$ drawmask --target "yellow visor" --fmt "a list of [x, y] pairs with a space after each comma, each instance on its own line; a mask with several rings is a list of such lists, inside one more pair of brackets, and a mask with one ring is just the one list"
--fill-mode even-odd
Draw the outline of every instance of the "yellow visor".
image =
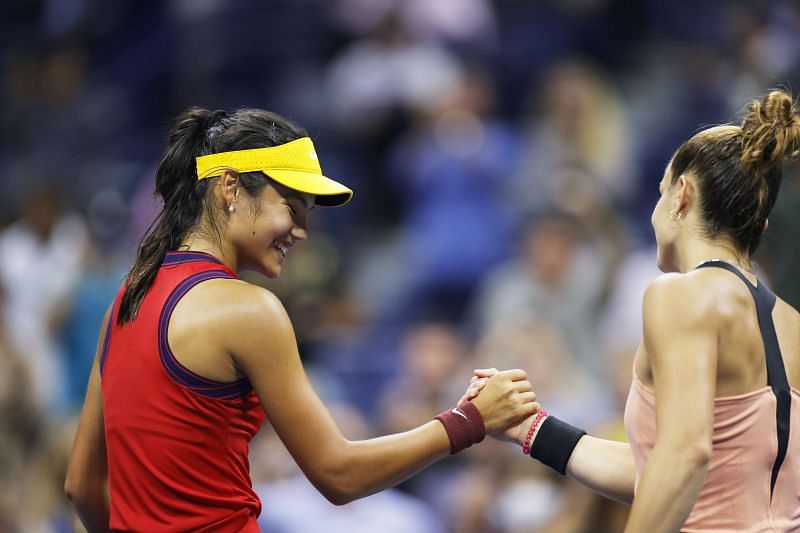
[[225, 169], [233, 169], [240, 173], [258, 171], [262, 172], [275, 181], [291, 189], [315, 196], [315, 203], [324, 206], [340, 206], [352, 199], [353, 191], [342, 184], [323, 175], [311, 138], [304, 137], [278, 146], [236, 151], [223, 152], [197, 157], [196, 161], [198, 180], [220, 176]]

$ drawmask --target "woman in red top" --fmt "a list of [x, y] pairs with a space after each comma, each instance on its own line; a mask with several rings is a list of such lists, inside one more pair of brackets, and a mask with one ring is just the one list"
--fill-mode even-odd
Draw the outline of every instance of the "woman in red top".
[[256, 531], [260, 503], [250, 484], [247, 445], [266, 416], [309, 480], [333, 503], [342, 504], [393, 486], [447, 455], [520, 422], [539, 408], [523, 370], [504, 371], [491, 379], [475, 402], [464, 402], [409, 432], [363, 441], [347, 441], [310, 385], [300, 361], [291, 323], [280, 301], [268, 290], [238, 280], [236, 272], [252, 268], [274, 279], [280, 274], [290, 247], [307, 239], [306, 218], [314, 205], [333, 206], [345, 204], [353, 193], [346, 187], [322, 175], [313, 144], [301, 128], [270, 112], [248, 109], [229, 114], [192, 108], [177, 119], [170, 133], [169, 144], [156, 174], [156, 189], [165, 202], [162, 213], [141, 244], [135, 264], [106, 315], [64, 487], [84, 524], [91, 531]]

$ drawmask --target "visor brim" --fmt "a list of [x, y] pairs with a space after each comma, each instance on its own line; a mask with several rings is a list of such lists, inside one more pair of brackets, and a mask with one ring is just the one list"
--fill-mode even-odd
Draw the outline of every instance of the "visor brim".
[[321, 174], [300, 170], [278, 169], [265, 169], [261, 171], [275, 181], [293, 190], [315, 196], [315, 204], [327, 207], [336, 207], [344, 205], [349, 202], [353, 195], [353, 191], [342, 184]]

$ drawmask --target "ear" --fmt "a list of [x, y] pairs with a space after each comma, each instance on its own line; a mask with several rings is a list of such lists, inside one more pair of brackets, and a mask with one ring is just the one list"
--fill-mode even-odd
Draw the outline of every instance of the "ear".
[[676, 182], [677, 188], [676, 198], [673, 204], [673, 208], [676, 213], [681, 214], [692, 204], [696, 198], [696, 184], [693, 177], [681, 174]]
[[238, 173], [234, 170], [230, 169], [226, 169], [222, 173], [219, 179], [219, 184], [220, 194], [224, 204], [225, 208], [236, 203], [238, 199], [238, 194], [240, 182]]

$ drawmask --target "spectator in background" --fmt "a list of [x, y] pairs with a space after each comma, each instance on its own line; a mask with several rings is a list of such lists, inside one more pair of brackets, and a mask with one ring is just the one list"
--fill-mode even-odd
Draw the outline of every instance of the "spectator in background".
[[524, 154], [509, 190], [509, 196], [520, 210], [527, 211], [552, 207], [568, 200], [571, 190], [570, 183], [558, 178], [568, 176], [557, 171], [565, 166], [584, 169], [597, 183], [593, 189], [600, 198], [609, 197], [618, 204], [628, 200], [635, 189], [632, 172], [631, 141], [629, 137], [626, 110], [620, 95], [605, 73], [597, 67], [581, 61], [565, 61], [555, 65], [545, 74], [540, 87], [530, 96], [532, 108], [528, 120]]
[[496, 37], [497, 29], [496, 12], [487, 0], [337, 0], [333, 11], [337, 25], [349, 33], [360, 36], [373, 32], [389, 14], [396, 16], [414, 38], [420, 41], [433, 41], [461, 48], [481, 50], [491, 45]]
[[103, 189], [94, 194], [90, 201], [87, 219], [88, 234], [86, 260], [71, 297], [60, 333], [65, 357], [65, 375], [67, 379], [66, 408], [77, 415], [83, 400], [97, 344], [97, 325], [101, 324], [109, 302], [113, 300], [120, 285], [124, 279], [129, 261], [128, 240], [124, 238], [128, 221], [126, 205], [120, 193], [112, 189]]
[[83, 220], [77, 215], [66, 210], [60, 192], [53, 186], [40, 185], [32, 188], [24, 198], [21, 219], [0, 233], [0, 281], [7, 291], [7, 310], [5, 321], [11, 346], [30, 366], [34, 395], [47, 416], [58, 416], [64, 408], [65, 390], [64, 356], [57, 342], [57, 333], [63, 321], [70, 299], [82, 273], [87, 249], [87, 234]]
[[441, 45], [415, 39], [403, 22], [396, 10], [388, 10], [368, 36], [354, 42], [333, 59], [328, 68], [325, 85], [333, 122], [349, 135], [361, 138], [373, 136], [381, 137], [387, 134], [386, 128], [393, 127], [393, 113], [437, 104], [452, 92], [458, 84], [459, 61]]
[[[452, 382], [453, 376], [464, 375], [464, 370], [470, 370], [462, 367], [468, 356], [468, 346], [466, 341], [454, 325], [435, 321], [427, 321], [410, 327], [400, 340], [399, 371], [393, 380], [386, 384], [380, 403], [380, 419], [384, 432], [391, 433], [404, 431], [417, 425], [425, 420], [430, 412], [437, 412], [447, 407], [450, 398], [458, 393], [462, 382]], [[395, 409], [399, 402], [404, 405], [404, 409]]]
[[523, 231], [518, 255], [489, 272], [482, 281], [472, 305], [472, 316], [480, 332], [486, 333], [504, 324], [529, 323], [546, 319], [568, 334], [569, 348], [580, 363], [592, 371], [600, 373], [604, 371], [604, 360], [596, 345], [596, 316], [604, 290], [608, 267], [591, 243], [584, 240], [583, 231], [574, 218], [559, 212], [548, 212], [530, 220]]
[[24, 482], [27, 476], [26, 467], [40, 433], [40, 414], [31, 388], [31, 369], [23, 357], [19, 354], [11, 341], [7, 326], [7, 301], [5, 288], [0, 283], [0, 451], [0, 531], [15, 531], [19, 525], [17, 512], [23, 503], [23, 495], [19, 488]]
[[465, 68], [458, 80], [458, 87], [437, 105], [417, 109], [415, 125], [397, 143], [390, 154], [388, 171], [402, 206], [398, 240], [399, 255], [404, 258], [399, 285], [402, 317], [408, 318], [414, 307], [420, 305], [437, 309], [444, 315], [458, 321], [476, 283], [489, 267], [508, 255], [512, 231], [512, 217], [503, 205], [501, 192], [518, 154], [518, 141], [515, 130], [493, 114], [495, 99], [494, 89], [486, 71], [477, 67]]
[[[613, 416], [610, 394], [600, 383], [585, 364], [575, 358], [570, 345], [570, 338], [573, 334], [574, 329], [566, 329], [552, 322], [544, 315], [534, 318], [521, 311], [516, 318], [507, 315], [504, 321], [499, 321], [478, 342], [475, 351], [474, 362], [481, 366], [500, 368], [512, 363], [526, 369], [530, 376], [542, 376], [536, 392], [538, 397], [547, 398], [548, 404], [555, 413], [569, 413], [570, 420], [579, 420], [583, 426], [597, 427], [606, 422]], [[586, 405], [593, 405], [591, 410], [586, 409]]]

